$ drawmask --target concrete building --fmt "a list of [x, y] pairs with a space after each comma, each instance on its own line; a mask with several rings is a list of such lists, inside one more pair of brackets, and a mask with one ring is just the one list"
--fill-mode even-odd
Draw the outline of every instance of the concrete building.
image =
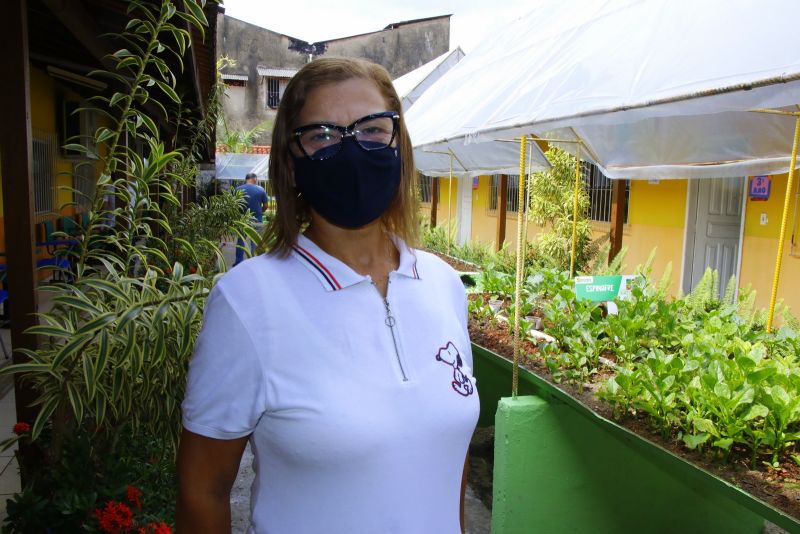
[[289, 80], [299, 68], [312, 59], [323, 56], [359, 57], [381, 64], [389, 71], [393, 79], [413, 70], [448, 51], [450, 35], [450, 15], [405, 21], [390, 24], [380, 31], [311, 43], [242, 21], [229, 16], [221, 15], [218, 22], [217, 39], [218, 56], [231, 58], [236, 64], [222, 68], [222, 76], [227, 86], [224, 109], [228, 130], [250, 130], [261, 125], [267, 131], [255, 140], [261, 144], [269, 144], [269, 138], [277, 107]]

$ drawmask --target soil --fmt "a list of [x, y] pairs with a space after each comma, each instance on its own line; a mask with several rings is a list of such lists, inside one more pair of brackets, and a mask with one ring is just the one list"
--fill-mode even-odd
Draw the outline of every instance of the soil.
[[[597, 413], [618, 423], [648, 440], [688, 460], [705, 470], [736, 485], [752, 495], [796, 518], [800, 518], [800, 467], [789, 457], [783, 459], [777, 468], [761, 464], [751, 470], [749, 456], [744, 449], [734, 449], [726, 465], [708, 455], [685, 448], [681, 441], [666, 439], [652, 428], [644, 416], [625, 415], [621, 418], [615, 418], [610, 405], [594, 396], [598, 386], [609, 376], [610, 371], [593, 376], [590, 383], [582, 384], [554, 381], [535, 345], [526, 342], [523, 352], [528, 355], [521, 363], [523, 367], [554, 384]], [[504, 327], [492, 325], [489, 321], [470, 318], [469, 333], [473, 342], [509, 359], [513, 360], [513, 340]], [[470, 483], [484, 502], [487, 489], [476, 486], [486, 484], [485, 471], [491, 476], [491, 465], [483, 466], [486, 456], [482, 451], [485, 447], [486, 435], [474, 438], [470, 450], [476, 457], [475, 461], [471, 459], [469, 469]], [[488, 490], [490, 507], [491, 485]], [[493, 431], [493, 427], [484, 432]]]
[[452, 267], [457, 271], [462, 272], [475, 272], [480, 270], [479, 266], [439, 252], [431, 250], [426, 250], [429, 252], [438, 256]]

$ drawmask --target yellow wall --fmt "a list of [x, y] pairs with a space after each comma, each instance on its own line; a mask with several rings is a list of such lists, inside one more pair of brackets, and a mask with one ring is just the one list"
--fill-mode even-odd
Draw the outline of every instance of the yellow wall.
[[[485, 244], [496, 245], [498, 218], [496, 210], [490, 211], [491, 183], [491, 176], [480, 176], [478, 189], [473, 191], [473, 211], [472, 230], [473, 240]], [[518, 212], [506, 212], [506, 223], [505, 242], [512, 250], [516, 248], [518, 229]], [[541, 230], [541, 227], [529, 222], [526, 230], [528, 242], [534, 239]]]
[[[654, 246], [659, 245], [653, 267], [654, 276], [660, 278], [669, 261], [673, 261], [673, 293], [679, 290], [680, 264], [682, 253], [687, 185], [686, 179], [655, 184], [640, 181], [632, 183], [629, 219], [623, 230], [623, 245], [628, 248], [625, 263], [625, 272], [632, 272], [636, 266], [645, 262]], [[489, 211], [491, 188], [491, 176], [480, 176], [479, 187], [473, 194], [472, 235], [474, 241], [486, 244], [495, 244], [497, 232], [497, 214]], [[507, 213], [505, 243], [513, 249], [517, 241], [517, 212]], [[593, 225], [594, 238], [610, 232], [610, 224], [596, 221]], [[542, 228], [530, 222], [527, 229], [528, 242], [534, 240]]]
[[[782, 211], [789, 176], [784, 174], [772, 176], [772, 186], [770, 199], [766, 201], [753, 201], [748, 199], [745, 214], [745, 226], [741, 273], [741, 286], [751, 285], [757, 291], [757, 304], [761, 307], [767, 307], [769, 303], [775, 263], [777, 256]], [[793, 214], [796, 208], [795, 200], [798, 190], [796, 182], [793, 188], [786, 234], [780, 279], [777, 296], [785, 301], [796, 317], [800, 315], [800, 251], [797, 246], [793, 256], [791, 246]], [[760, 215], [766, 212], [768, 221], [766, 225], [760, 225]], [[800, 244], [800, 228], [795, 228], [795, 241]]]
[[[473, 191], [472, 235], [474, 241], [486, 244], [494, 244], [497, 233], [497, 217], [495, 213], [489, 213], [491, 182], [491, 176], [480, 176], [478, 189]], [[506, 233], [508, 237], [510, 226], [507, 225]]]
[[[48, 216], [41, 216], [40, 219], [57, 219], [62, 216], [74, 213], [75, 209], [71, 206], [61, 207], [72, 201], [72, 192], [60, 188], [72, 186], [72, 174], [73, 164], [78, 160], [61, 157], [60, 147], [63, 142], [58, 131], [58, 115], [61, 111], [61, 101], [62, 97], [81, 99], [78, 94], [57, 84], [56, 80], [47, 74], [44, 70], [34, 67], [30, 68], [30, 88], [31, 126], [33, 131], [55, 136], [56, 141], [55, 176], [56, 193], [55, 206], [57, 211]], [[5, 233], [6, 227], [3, 215], [2, 203], [0, 200], [0, 251], [5, 250]], [[8, 231], [13, 231], [13, 221], [8, 221]], [[101, 116], [98, 121], [101, 125], [104, 121]], [[100, 170], [98, 161], [97, 171], [99, 175]]]
[[652, 273], [654, 279], [660, 280], [668, 264], [672, 263], [672, 284], [670, 288], [671, 294], [676, 295], [680, 292], [681, 262], [683, 256], [688, 180], [662, 180], [657, 183], [650, 183], [645, 180], [631, 180], [628, 223], [623, 234], [623, 247], [627, 248], [624, 264], [624, 272], [631, 272], [646, 261], [654, 248], [656, 249]]
[[[437, 213], [437, 226], [444, 226], [448, 225], [448, 215], [451, 215], [453, 221], [457, 221], [458, 189], [458, 180], [453, 177], [452, 184], [452, 190], [449, 177], [440, 177], [433, 180], [439, 180], [440, 185], [438, 206]], [[424, 203], [422, 206], [422, 213], [424, 217], [430, 217], [431, 203]]]
[[[654, 279], [660, 279], [670, 262], [672, 267], [670, 292], [674, 295], [680, 294], [686, 218], [686, 207], [689, 181], [684, 179], [674, 180], [662, 180], [657, 183], [640, 180], [631, 181], [629, 220], [623, 230], [623, 246], [627, 248], [623, 271], [630, 272], [646, 261], [652, 250], [657, 248], [652, 271]], [[769, 300], [787, 176], [773, 176], [771, 198], [767, 201], [747, 201], [740, 278], [740, 286], [752, 285], [757, 292], [757, 304], [762, 307], [767, 307]], [[800, 219], [796, 223], [795, 233], [797, 245], [793, 254], [791, 248], [792, 223], [796, 196], [792, 196], [778, 296], [798, 315], [800, 308]], [[473, 192], [472, 235], [475, 242], [494, 243], [496, 237], [497, 215], [489, 211], [490, 177], [481, 175], [478, 189]], [[510, 246], [516, 247], [517, 213], [508, 213], [505, 242]], [[595, 238], [609, 231], [608, 223], [595, 222], [593, 226]], [[532, 241], [539, 229], [530, 223], [527, 238]], [[760, 225], [760, 213], [767, 213], [767, 225]], [[796, 185], [793, 194], [798, 194]]]

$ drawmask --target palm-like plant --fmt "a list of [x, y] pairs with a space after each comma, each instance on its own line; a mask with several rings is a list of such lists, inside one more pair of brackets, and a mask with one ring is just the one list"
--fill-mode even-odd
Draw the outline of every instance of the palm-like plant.
[[[220, 234], [251, 235], [247, 219], [238, 209], [237, 199], [183, 208], [176, 193], [179, 188], [195, 185], [197, 147], [208, 139], [219, 107], [218, 88], [211, 100], [212, 119], [193, 120], [183, 107], [171, 64], [181, 66], [190, 41], [189, 26], [203, 30], [207, 25], [200, 0], [183, 0], [179, 8], [169, 0], [158, 2], [134, 0], [129, 3], [129, 24], [118, 36], [124, 47], [109, 57], [115, 68], [93, 74], [110, 79], [121, 89], [110, 96], [94, 96], [93, 105], [104, 111], [107, 125], [97, 129], [93, 139], [97, 146], [104, 145], [103, 170], [97, 182], [88, 222], [74, 256], [75, 280], [47, 288], [54, 292], [52, 311], [39, 314], [39, 324], [28, 331], [41, 337], [40, 349], [24, 351], [30, 362], [5, 367], [0, 374], [20, 373], [38, 393], [39, 412], [28, 437], [35, 443], [46, 438], [43, 449], [50, 462], [58, 462], [63, 444], [78, 432], [93, 435], [93, 455], [112, 455], [123, 436], [140, 435], [154, 436], [175, 448], [180, 429], [179, 404], [183, 394], [187, 362], [200, 326], [203, 307], [217, 269], [225, 266], [196, 258], [220, 255], [214, 240]], [[173, 127], [183, 135], [171, 140], [175, 150], [166, 149], [152, 110], [173, 119]], [[217, 217], [205, 233], [196, 218], [203, 211]], [[178, 251], [198, 268], [193, 273], [174, 260]], [[83, 145], [73, 144], [67, 148], [85, 152]], [[131, 148], [144, 145], [145, 156]], [[110, 196], [116, 200], [110, 208], [105, 199]], [[190, 140], [180, 147], [180, 139]]]

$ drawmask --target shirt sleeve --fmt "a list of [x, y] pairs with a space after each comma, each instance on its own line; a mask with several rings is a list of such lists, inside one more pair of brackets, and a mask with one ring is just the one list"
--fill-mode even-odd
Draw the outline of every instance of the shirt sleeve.
[[251, 434], [266, 408], [265, 379], [258, 352], [246, 327], [239, 315], [218, 284], [212, 291], [206, 304], [203, 326], [196, 342], [194, 353], [189, 365], [186, 393], [182, 406], [182, 425], [191, 432], [208, 437], [220, 439], [235, 439]]

